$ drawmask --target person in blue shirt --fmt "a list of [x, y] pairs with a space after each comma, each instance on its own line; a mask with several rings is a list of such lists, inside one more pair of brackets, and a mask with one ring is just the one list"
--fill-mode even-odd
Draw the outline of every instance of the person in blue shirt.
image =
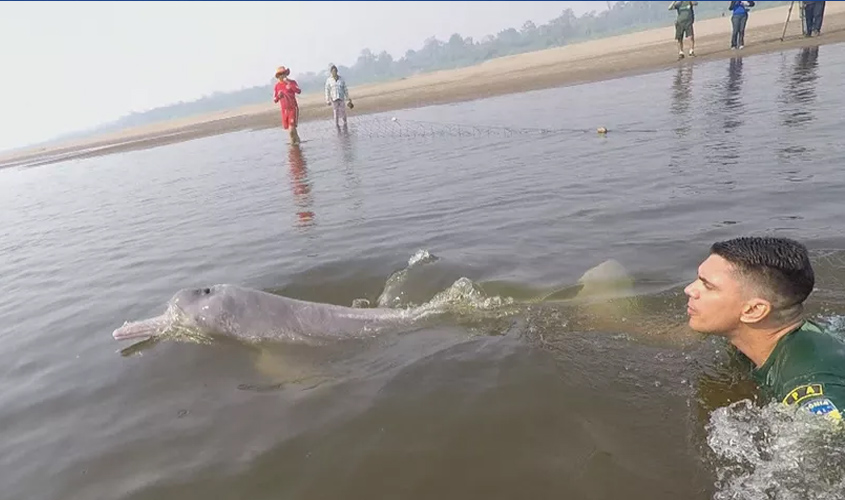
[[755, 5], [755, 1], [731, 1], [728, 10], [733, 11], [732, 20], [732, 25], [731, 50], [744, 49], [744, 37], [748, 16], [749, 9]]

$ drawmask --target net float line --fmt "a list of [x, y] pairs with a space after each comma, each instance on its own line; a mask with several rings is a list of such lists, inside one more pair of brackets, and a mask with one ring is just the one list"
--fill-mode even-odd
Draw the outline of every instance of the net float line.
[[441, 137], [469, 138], [480, 137], [507, 137], [533, 135], [594, 134], [601, 136], [616, 133], [658, 133], [657, 129], [611, 128], [603, 126], [591, 129], [579, 128], [534, 128], [426, 121], [420, 120], [364, 116], [350, 120], [347, 129], [337, 128], [332, 120], [303, 123], [300, 127], [301, 133], [315, 138], [347, 131], [349, 135], [370, 138], [418, 138]]

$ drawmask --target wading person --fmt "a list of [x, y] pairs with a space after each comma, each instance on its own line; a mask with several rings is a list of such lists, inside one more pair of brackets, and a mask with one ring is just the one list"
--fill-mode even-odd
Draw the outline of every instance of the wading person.
[[677, 10], [677, 17], [675, 23], [675, 39], [677, 40], [679, 52], [678, 57], [680, 59], [684, 58], [684, 45], [683, 41], [684, 37], [690, 38], [690, 44], [689, 55], [694, 56], [694, 50], [695, 44], [693, 24], [694, 24], [694, 6], [699, 3], [696, 1], [672, 1], [669, 6], [669, 10]]
[[274, 93], [274, 102], [280, 103], [282, 127], [286, 130], [290, 130], [291, 144], [295, 145], [300, 143], [300, 139], [297, 131], [299, 111], [296, 94], [302, 93], [295, 80], [289, 79], [290, 70], [284, 66], [280, 66], [276, 71], [275, 76], [278, 81], [275, 86]]
[[347, 125], [347, 117], [346, 106], [348, 105], [351, 110], [354, 106], [350, 97], [345, 80], [338, 73], [338, 68], [334, 65], [330, 65], [330, 75], [327, 79], [325, 85], [325, 94], [327, 105], [332, 106], [334, 119], [336, 127], [340, 127], [340, 123], [341, 119], [345, 128]]
[[755, 1], [731, 1], [728, 10], [732, 11], [732, 19], [731, 17], [732, 26], [731, 49], [744, 49], [744, 36], [748, 18], [749, 9], [755, 5]]
[[795, 241], [782, 238], [744, 237], [713, 243], [708, 258], [699, 266], [697, 279], [687, 286], [689, 326], [698, 332], [723, 336], [754, 364], [753, 376], [767, 397], [791, 406], [798, 406], [841, 422], [840, 408], [845, 408], [845, 344], [823, 331], [816, 323], [805, 319], [803, 304], [813, 289], [816, 280], [805, 246]]

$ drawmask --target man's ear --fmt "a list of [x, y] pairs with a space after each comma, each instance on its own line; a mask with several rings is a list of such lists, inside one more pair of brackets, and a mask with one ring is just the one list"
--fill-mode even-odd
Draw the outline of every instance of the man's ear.
[[757, 324], [769, 317], [772, 311], [772, 304], [768, 301], [759, 297], [755, 297], [745, 302], [741, 310], [740, 321], [747, 324]]

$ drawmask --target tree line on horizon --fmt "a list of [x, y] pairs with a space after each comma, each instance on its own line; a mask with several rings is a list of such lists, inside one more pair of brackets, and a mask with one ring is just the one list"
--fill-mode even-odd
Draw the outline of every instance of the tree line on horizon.
[[[592, 11], [577, 17], [571, 9], [565, 9], [559, 16], [540, 26], [529, 20], [524, 22], [520, 28], [509, 28], [478, 40], [455, 33], [444, 42], [432, 36], [425, 40], [421, 48], [409, 50], [399, 59], [394, 59], [386, 50], [376, 54], [368, 48], [363, 49], [354, 64], [347, 66], [337, 64], [339, 72], [351, 86], [403, 78], [426, 72], [471, 66], [494, 58], [562, 46], [587, 40], [670, 25], [674, 22], [675, 13], [668, 10], [668, 1], [621, 1], [600, 12]], [[123, 128], [265, 102], [271, 98], [275, 81], [271, 79], [269, 83], [231, 92], [217, 92], [192, 101], [177, 103], [127, 115], [96, 130], [98, 132]], [[328, 73], [328, 63], [325, 71], [300, 73], [294, 76], [303, 92], [322, 92]], [[696, 9], [696, 20], [728, 15], [728, 1], [700, 1]], [[754, 10], [788, 4], [788, 1], [760, 1]]]

